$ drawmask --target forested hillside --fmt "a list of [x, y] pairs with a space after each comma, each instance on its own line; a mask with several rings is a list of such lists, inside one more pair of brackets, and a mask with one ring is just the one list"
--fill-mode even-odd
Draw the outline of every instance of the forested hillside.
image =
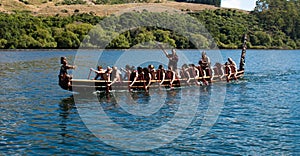
[[[283, 0], [259, 0], [255, 11], [248, 13], [230, 9], [207, 10], [195, 12], [184, 11], [204, 24], [220, 48], [238, 48], [241, 44], [241, 35], [248, 34], [250, 41], [248, 48], [264, 48], [293, 49], [300, 48], [300, 20], [299, 16], [300, 12], [300, 2], [296, 0], [291, 0], [287, 1]], [[23, 48], [78, 48], [83, 39], [92, 36], [87, 36], [89, 31], [105, 17], [101, 17], [85, 13], [83, 14], [76, 12], [71, 16], [35, 16], [30, 13], [18, 12], [10, 14], [0, 13], [0, 48], [8, 49]], [[144, 27], [133, 30], [126, 31], [119, 35], [114, 33], [120, 27], [132, 24], [132, 18], [147, 23], [147, 19], [142, 18], [148, 16], [154, 16], [160, 18], [155, 20], [165, 20], [169, 13], [149, 13], [148, 11], [141, 12], [132, 12], [129, 19], [126, 14], [119, 16], [113, 16], [114, 21], [122, 21], [123, 25], [108, 25], [112, 27], [111, 32], [99, 31], [95, 33], [99, 40], [104, 39], [111, 41], [105, 48], [128, 48], [147, 42], [154, 45], [154, 41], [166, 42], [177, 48], [195, 48], [200, 46], [202, 48], [213, 48], [215, 45], [210, 44], [204, 40], [199, 40], [199, 43], [192, 43], [184, 36], [173, 31], [167, 30], [160, 27]], [[202, 33], [195, 37], [203, 39]], [[96, 45], [90, 44], [86, 47], [97, 47]], [[192, 25], [193, 29], [197, 29], [197, 25]]]
[[[257, 5], [252, 15], [257, 17], [259, 23], [263, 29], [262, 32], [249, 32], [255, 36], [253, 36], [251, 42], [255, 44], [261, 44], [268, 47], [272, 46], [279, 47], [283, 47], [287, 46], [293, 48], [300, 48], [300, 0], [258, 0]], [[264, 38], [264, 43], [259, 43], [259, 38], [255, 37], [257, 33], [261, 34], [262, 38]]]

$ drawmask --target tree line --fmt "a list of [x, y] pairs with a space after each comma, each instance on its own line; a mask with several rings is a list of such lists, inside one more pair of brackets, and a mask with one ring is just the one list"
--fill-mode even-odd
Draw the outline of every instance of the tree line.
[[[263, 0], [258, 0], [257, 5], [254, 11], [250, 13], [229, 9], [206, 10], [199, 12], [188, 12], [185, 15], [198, 22], [191, 21], [187, 22], [183, 15], [179, 14], [159, 13], [151, 13], [146, 11], [127, 13], [117, 16], [113, 15], [108, 18], [95, 16], [91, 14], [75, 14], [71, 16], [34, 16], [29, 13], [19, 12], [11, 14], [0, 13], [0, 49], [17, 49], [56, 48], [60, 49], [65, 48], [70, 49], [82, 47], [91, 48], [107, 48], [116, 49], [120, 48], [124, 49], [134, 47], [143, 48], [147, 42], [147, 47], [155, 46], [156, 41], [166, 43], [171, 46], [180, 49], [205, 48], [240, 48], [243, 34], [248, 34], [249, 41], [248, 48], [271, 49], [300, 49], [300, 34], [299, 1]], [[141, 22], [145, 27], [140, 27]], [[200, 22], [204, 26], [199, 25]], [[190, 23], [187, 25], [183, 24]]]
[[[263, 29], [263, 32], [259, 32], [266, 41], [265, 41], [264, 45], [268, 47], [276, 47], [299, 48], [300, 42], [300, 0], [257, 0], [255, 10], [251, 13], [258, 18], [258, 21]], [[254, 34], [258, 32], [252, 32], [252, 42], [258, 44], [258, 38]]]

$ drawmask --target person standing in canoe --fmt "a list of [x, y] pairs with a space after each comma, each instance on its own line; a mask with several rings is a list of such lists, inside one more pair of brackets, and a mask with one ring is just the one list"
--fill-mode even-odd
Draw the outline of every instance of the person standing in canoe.
[[61, 66], [59, 76], [59, 84], [62, 88], [66, 89], [64, 88], [69, 88], [69, 86], [71, 86], [70, 80], [72, 79], [72, 76], [68, 74], [67, 70], [71, 69], [75, 69], [76, 67], [77, 66], [68, 65], [68, 61], [67, 61], [66, 57], [61, 57]]
[[168, 59], [169, 59], [168, 68], [169, 69], [175, 72], [176, 74], [177, 75], [178, 75], [177, 70], [177, 66], [179, 59], [178, 55], [176, 54], [176, 50], [174, 49], [172, 49], [172, 54], [168, 54], [166, 50], [162, 47], [163, 46], [159, 44], [160, 47]]
[[206, 54], [205, 50], [204, 52], [203, 50], [201, 60], [199, 61], [200, 63], [200, 67], [201, 65], [203, 72], [204, 70], [206, 74], [204, 75], [209, 76], [211, 77], [209, 82], [211, 82], [212, 78], [211, 64], [210, 59]]
[[61, 57], [61, 65], [60, 74], [61, 76], [72, 77], [69, 75], [68, 74], [67, 70], [70, 69], [74, 69], [77, 67], [70, 65], [69, 66], [66, 58], [67, 57]]

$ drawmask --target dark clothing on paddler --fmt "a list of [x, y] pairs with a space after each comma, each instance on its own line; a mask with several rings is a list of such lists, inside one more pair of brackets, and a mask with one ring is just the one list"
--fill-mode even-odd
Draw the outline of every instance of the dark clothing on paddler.
[[177, 65], [178, 61], [179, 60], [177, 55], [175, 54], [168, 54], [167, 56], [169, 59], [168, 67], [174, 71], [178, 70], [177, 69]]

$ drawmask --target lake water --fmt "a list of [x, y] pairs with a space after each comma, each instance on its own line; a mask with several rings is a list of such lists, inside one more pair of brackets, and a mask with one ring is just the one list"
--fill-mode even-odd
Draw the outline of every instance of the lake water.
[[[133, 93], [123, 92], [113, 93], [108, 97], [101, 95], [91, 94], [86, 97], [63, 90], [57, 85], [57, 77], [59, 69], [59, 57], [67, 56], [71, 65], [75, 59], [76, 51], [0, 51], [0, 87], [0, 155], [149, 155], [248, 155], [300, 155], [300, 149], [300, 63], [300, 50], [248, 50], [246, 58], [246, 71], [244, 79], [226, 84], [216, 84], [206, 87], [194, 87], [169, 90], [157, 90], [146, 93], [141, 92]], [[159, 133], [159, 138], [153, 130], [150, 143], [126, 131], [118, 131], [118, 124], [126, 130], [130, 129], [132, 133], [140, 134], [143, 132], [162, 127], [172, 121], [173, 117], [179, 120], [164, 133]], [[223, 58], [231, 57], [239, 63], [240, 50], [221, 50]], [[110, 120], [106, 120], [103, 114], [93, 122], [85, 121], [86, 116], [92, 116], [103, 110]], [[199, 53], [191, 51], [190, 55], [192, 61], [197, 61]], [[101, 120], [106, 121], [113, 121], [115, 128], [106, 123], [99, 124]], [[184, 129], [174, 138], [169, 138], [181, 128]], [[161, 105], [149, 107], [148, 103], [156, 103]], [[156, 143], [165, 143], [160, 146], [152, 149]], [[137, 145], [141, 146], [137, 152], [132, 150]], [[102, 110], [93, 109], [100, 106]], [[143, 147], [151, 149], [142, 151]], [[88, 76], [88, 71], [82, 75]], [[183, 108], [191, 109], [186, 112]], [[221, 100], [216, 103], [214, 99]], [[96, 129], [99, 134], [92, 131]], [[187, 121], [187, 116], [192, 116]], [[176, 114], [179, 110], [182, 114]], [[134, 105], [125, 105], [131, 103]]]

